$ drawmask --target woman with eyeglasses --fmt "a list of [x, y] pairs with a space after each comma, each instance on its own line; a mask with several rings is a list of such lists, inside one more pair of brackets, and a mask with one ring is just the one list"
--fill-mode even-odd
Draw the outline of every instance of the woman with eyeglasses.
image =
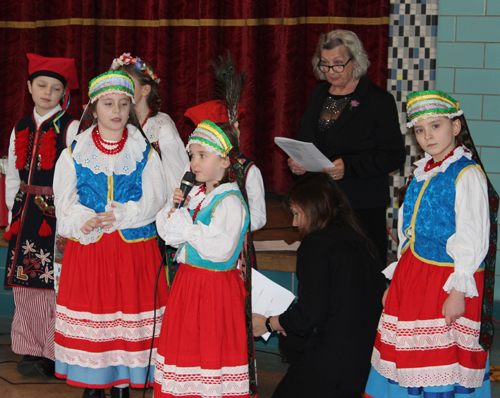
[[[366, 73], [370, 63], [360, 40], [354, 32], [343, 30], [334, 30], [320, 37], [312, 62], [314, 73], [319, 80], [326, 80], [312, 90], [307, 109], [302, 118], [297, 136], [300, 141], [311, 142], [332, 161], [332, 166], [324, 169], [336, 182], [349, 199], [357, 217], [369, 238], [374, 244], [384, 267], [387, 262], [387, 250], [386, 209], [390, 202], [389, 189], [389, 174], [404, 165], [406, 154], [395, 101], [392, 95], [369, 80]], [[292, 172], [297, 175], [305, 174], [306, 169], [291, 159], [287, 162]]]

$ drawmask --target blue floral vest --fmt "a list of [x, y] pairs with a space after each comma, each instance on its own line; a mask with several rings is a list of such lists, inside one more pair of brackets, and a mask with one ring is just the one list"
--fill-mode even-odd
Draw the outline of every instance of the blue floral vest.
[[[79, 196], [79, 202], [83, 205], [93, 210], [97, 213], [104, 212], [108, 200], [123, 203], [130, 201], [138, 201], [142, 196], [142, 173], [152, 152], [152, 147], [148, 144], [143, 153], [143, 157], [141, 161], [136, 163], [136, 170], [128, 175], [117, 175], [115, 174], [108, 176], [104, 173], [94, 174], [90, 169], [86, 168], [79, 164], [74, 160], [77, 178], [77, 192]], [[142, 227], [119, 230], [122, 239], [127, 242], [136, 242], [151, 239], [156, 237], [156, 230], [153, 222]], [[71, 146], [71, 156], [77, 142], [76, 140]]]
[[[240, 199], [242, 204], [245, 208], [246, 213], [244, 225], [242, 229], [237, 247], [231, 258], [225, 262], [214, 262], [209, 260], [203, 259], [193, 247], [188, 242], [179, 248], [179, 252], [183, 246], [186, 248], [186, 263], [195, 267], [217, 271], [227, 271], [233, 269], [242, 249], [245, 234], [248, 228], [249, 222], [249, 215], [248, 208], [239, 190], [232, 190], [230, 191], [226, 191], [214, 196], [209, 205], [199, 211], [197, 215], [195, 223], [201, 222], [206, 225], [210, 223], [213, 213], [218, 205], [228, 196], [235, 195]], [[194, 210], [190, 210], [191, 217], [194, 213]]]
[[438, 172], [428, 180], [418, 182], [414, 178], [408, 188], [404, 202], [403, 231], [406, 238], [403, 245], [402, 254], [409, 246], [415, 256], [423, 261], [436, 265], [454, 267], [454, 261], [446, 251], [446, 245], [449, 238], [456, 232], [455, 215], [455, 208], [456, 184], [464, 172], [471, 167], [480, 167], [472, 160], [462, 157], [449, 166], [445, 172]]

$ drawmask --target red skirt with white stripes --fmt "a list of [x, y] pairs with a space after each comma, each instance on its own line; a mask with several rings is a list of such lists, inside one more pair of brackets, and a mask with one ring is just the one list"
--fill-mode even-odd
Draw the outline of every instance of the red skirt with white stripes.
[[[56, 358], [56, 375], [67, 379], [69, 384], [101, 388], [128, 382], [133, 386], [143, 386], [147, 371], [154, 326], [158, 338], [168, 295], [168, 289], [165, 274], [161, 269], [155, 300], [155, 281], [161, 261], [160, 253], [155, 239], [130, 243], [125, 242], [117, 232], [105, 234], [96, 243], [85, 245], [69, 240], [64, 253], [57, 303], [55, 344]], [[156, 350], [156, 343], [151, 361], [153, 366]]]
[[159, 343], [155, 374], [154, 398], [179, 397], [187, 398], [202, 397], [249, 397], [249, 381], [246, 326], [245, 321], [245, 289], [239, 270], [219, 272], [194, 267], [180, 263], [172, 288], [166, 310]]
[[383, 376], [396, 382], [402, 387], [420, 387], [450, 385], [457, 383], [465, 387], [480, 387], [483, 382], [487, 354], [479, 344], [480, 322], [484, 272], [476, 272], [474, 276], [479, 296], [465, 299], [466, 308], [463, 316], [450, 326], [447, 326], [442, 311], [444, 301], [450, 296], [442, 289], [454, 268], [434, 265], [420, 260], [408, 249], [398, 263], [388, 294], [385, 307], [380, 320], [372, 360], [373, 367]]

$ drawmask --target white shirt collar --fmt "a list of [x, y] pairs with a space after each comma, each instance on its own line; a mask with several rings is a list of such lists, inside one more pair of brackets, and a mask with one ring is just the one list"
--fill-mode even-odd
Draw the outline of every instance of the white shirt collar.
[[37, 125], [37, 128], [44, 122], [54, 115], [58, 112], [62, 110], [62, 108], [59, 103], [56, 107], [54, 107], [51, 111], [46, 114], [42, 116], [37, 113], [36, 108], [35, 106], [33, 112], [33, 113], [35, 121]]
[[468, 159], [472, 159], [472, 154], [469, 149], [464, 146], [459, 146], [454, 149], [453, 155], [448, 158], [440, 165], [427, 171], [424, 170], [425, 166], [432, 158], [431, 154], [425, 153], [425, 157], [413, 163], [417, 167], [414, 172], [414, 176], [418, 182], [425, 180], [426, 181], [435, 174], [439, 172], [445, 172], [450, 165], [464, 156]]

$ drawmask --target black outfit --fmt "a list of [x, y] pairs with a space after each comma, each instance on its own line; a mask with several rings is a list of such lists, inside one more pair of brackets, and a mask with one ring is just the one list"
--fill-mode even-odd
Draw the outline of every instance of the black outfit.
[[[17, 286], [21, 287], [54, 290], [54, 282], [52, 277], [42, 277], [43, 274], [53, 273], [54, 249], [56, 222], [53, 198], [53, 194], [26, 192], [20, 186], [12, 208], [12, 226], [15, 222], [19, 222], [19, 231], [10, 239], [5, 274], [4, 287], [10, 287]], [[66, 147], [66, 141], [67, 129], [75, 119], [65, 112], [55, 123], [55, 118], [61, 114], [57, 113], [42, 123], [38, 131], [33, 113], [17, 122], [15, 129], [16, 138], [27, 128], [29, 132], [25, 148], [18, 148], [16, 143], [16, 151], [23, 149], [27, 151], [26, 162], [22, 169], [18, 170], [21, 183], [52, 190], [55, 165], [61, 153]], [[51, 147], [55, 152], [53, 166], [46, 171], [40, 167], [40, 153], [45, 134], [55, 127], [57, 122], [59, 131]], [[47, 236], [41, 236], [39, 232], [43, 222], [49, 225], [51, 231]], [[45, 255], [45, 260], [40, 260], [39, 255]], [[31, 250], [26, 249], [30, 244]]]
[[305, 336], [304, 343], [294, 362], [274, 393], [273, 398], [314, 397], [346, 397], [357, 396], [364, 391], [370, 368], [370, 361], [378, 323], [382, 308], [381, 300], [385, 287], [384, 279], [379, 270], [378, 259], [373, 257], [367, 247], [367, 242], [349, 227], [343, 228], [336, 224], [332, 224], [319, 231], [307, 235], [303, 240], [297, 252], [298, 302], [279, 317], [279, 322], [287, 333], [292, 332], [300, 336]]
[[389, 188], [389, 173], [399, 169], [404, 165], [406, 156], [404, 141], [401, 133], [396, 104], [392, 95], [363, 76], [360, 80], [354, 92], [349, 95], [350, 99], [343, 109], [338, 118], [324, 135], [318, 134], [318, 123], [324, 102], [329, 95], [330, 83], [324, 82], [315, 87], [311, 92], [307, 109], [302, 118], [298, 132], [297, 140], [314, 143], [323, 154], [332, 161], [342, 158], [345, 166], [344, 178], [335, 181], [347, 196], [355, 212], [366, 230], [369, 237], [376, 245], [380, 256], [385, 265], [387, 254], [386, 222], [380, 227], [370, 227], [371, 221], [364, 215], [358, 214], [357, 209], [372, 209], [376, 219], [380, 219], [380, 215], [383, 211], [385, 220], [385, 210], [390, 203]]

